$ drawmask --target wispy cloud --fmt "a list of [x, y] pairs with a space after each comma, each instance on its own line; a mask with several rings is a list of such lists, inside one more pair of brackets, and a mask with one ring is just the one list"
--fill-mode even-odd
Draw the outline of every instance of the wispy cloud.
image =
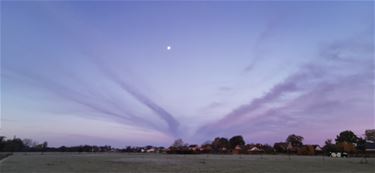
[[[219, 120], [205, 125], [198, 129], [197, 134], [204, 134], [208, 136], [222, 135], [224, 134], [228, 135], [269, 131], [273, 131], [277, 128], [286, 131], [297, 124], [302, 124], [306, 125], [306, 122], [314, 122], [324, 124], [328, 126], [327, 118], [338, 123], [347, 122], [343, 116], [354, 116], [359, 113], [362, 113], [360, 121], [365, 129], [366, 121], [369, 126], [368, 120], [372, 118], [374, 112], [373, 108], [374, 100], [370, 95], [373, 95], [373, 79], [374, 81], [373, 66], [373, 42], [363, 38], [361, 34], [361, 36], [346, 40], [336, 41], [321, 49], [317, 52], [321, 57], [314, 61], [304, 66], [297, 72], [291, 75], [282, 82], [274, 86], [271, 90], [261, 97], [254, 99], [250, 103], [242, 105], [232, 111]], [[356, 128], [357, 124], [351, 124], [352, 128]], [[336, 128], [342, 127], [338, 125]]]
[[[30, 72], [24, 69], [7, 69], [17, 74], [22, 78], [26, 78], [32, 82], [31, 84], [44, 88], [51, 92], [68, 101], [73, 102], [98, 114], [102, 118], [109, 120], [117, 121], [127, 125], [135, 126], [147, 129], [156, 130], [175, 137], [180, 136], [179, 122], [172, 114], [138, 89], [130, 82], [125, 80], [131, 77], [123, 74], [119, 75], [106, 63], [101, 61], [100, 50], [103, 50], [104, 44], [99, 47], [97, 41], [105, 42], [108, 47], [112, 46], [115, 47], [119, 45], [112, 40], [102, 36], [106, 34], [96, 28], [90, 27], [82, 18], [78, 17], [71, 18], [74, 13], [66, 13], [66, 11], [56, 8], [52, 4], [44, 6], [42, 9], [65, 26], [67, 31], [75, 37], [84, 38], [76, 41], [82, 43], [78, 45], [80, 53], [89, 58], [81, 58], [83, 66], [90, 66], [89, 68], [94, 71], [99, 72], [96, 77], [103, 81], [112, 83], [119, 87], [121, 91], [132, 96], [137, 101], [146, 108], [150, 109], [155, 117], [148, 117], [144, 115], [135, 114], [131, 111], [131, 107], [125, 102], [119, 102], [111, 92], [105, 93], [105, 96], [101, 95], [102, 92], [89, 84], [83, 82], [84, 76], [63, 72], [63, 76], [75, 81], [76, 85], [67, 85], [63, 82], [60, 82], [52, 77], [45, 77], [36, 73]], [[167, 127], [159, 122], [153, 122], [153, 118], [166, 122]], [[77, 33], [77, 28], [87, 32]], [[67, 109], [62, 106], [61, 109]]]
[[[90, 85], [79, 86], [84, 83], [80, 82], [78, 75], [73, 77], [76, 79], [76, 87], [69, 86], [57, 81], [39, 74], [19, 69], [10, 69], [7, 66], [7, 69], [3, 71], [2, 76], [9, 76], [9, 73], [13, 73], [11, 79], [17, 79], [16, 76], [18, 76], [18, 79], [28, 85], [35, 86], [56, 95], [64, 100], [69, 101], [95, 112], [97, 114], [88, 113], [82, 115], [88, 118], [92, 117], [95, 115], [108, 120], [122, 123], [128, 125], [151, 129], [163, 132], [169, 134], [176, 135], [178, 126], [178, 122], [172, 117], [168, 117], [170, 114], [147, 98], [140, 93], [122, 83], [122, 87], [126, 87], [126, 91], [133, 96], [143, 104], [156, 112], [158, 116], [168, 121], [169, 129], [165, 130], [160, 124], [156, 124], [141, 116], [138, 116], [125, 109], [128, 105], [125, 103], [118, 103], [117, 100], [113, 100], [110, 98], [101, 96], [99, 91], [95, 91]], [[78, 90], [79, 87], [84, 87], [86, 92]], [[63, 106], [60, 106], [59, 109], [67, 109]]]
[[286, 14], [281, 14], [277, 15], [274, 16], [278, 16], [270, 19], [266, 24], [264, 29], [258, 35], [255, 39], [254, 45], [252, 49], [253, 54], [253, 58], [252, 58], [250, 63], [244, 68], [244, 72], [249, 72], [255, 68], [257, 64], [261, 59], [265, 58], [266, 48], [266, 44], [270, 38], [274, 36], [278, 33], [278, 28], [279, 30], [282, 23], [282, 22], [286, 16], [284, 15]]
[[281, 97], [293, 92], [297, 92], [304, 89], [302, 85], [303, 81], [311, 80], [313, 78], [317, 78], [322, 75], [320, 70], [313, 67], [309, 67], [307, 71], [305, 69], [300, 72], [289, 77], [284, 82], [277, 85], [272, 88], [268, 93], [261, 97], [253, 100], [248, 104], [242, 105], [225, 116], [220, 120], [212, 124], [207, 125], [202, 127], [199, 131], [208, 131], [210, 134], [210, 129], [214, 129], [218, 128], [229, 127], [236, 125], [236, 123], [240, 123], [243, 122], [243, 118], [251, 118], [252, 112], [260, 109], [269, 103], [274, 102], [281, 98]]
[[165, 109], [149, 98], [132, 87], [121, 77], [113, 71], [108, 68], [108, 66], [104, 65], [98, 57], [94, 62], [99, 69], [106, 77], [119, 86], [127, 93], [131, 95], [138, 101], [151, 110], [160, 118], [166, 122], [168, 126], [168, 133], [174, 135], [172, 136], [178, 137], [179, 133], [179, 123], [177, 119], [170, 113]]

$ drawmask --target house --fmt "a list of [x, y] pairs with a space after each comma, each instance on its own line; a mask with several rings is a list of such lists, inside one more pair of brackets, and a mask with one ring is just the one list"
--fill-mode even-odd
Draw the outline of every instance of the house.
[[303, 145], [299, 147], [295, 150], [297, 150], [297, 154], [300, 155], [315, 155], [316, 152], [315, 151], [316, 146], [314, 145]]
[[312, 145], [314, 146], [315, 154], [323, 154], [323, 148], [318, 145]]
[[154, 148], [149, 148], [151, 149], [147, 149], [146, 152], [149, 153], [155, 153], [156, 151], [156, 149]]
[[264, 150], [255, 146], [253, 147], [249, 149], [248, 148], [248, 153], [253, 154], [258, 154], [264, 152]]
[[211, 153], [212, 151], [212, 146], [209, 144], [205, 144], [201, 146], [199, 150], [200, 150], [201, 153]]
[[365, 145], [365, 149], [366, 153], [375, 153], [375, 142], [370, 141], [366, 141]]
[[314, 146], [314, 150], [317, 152], [322, 152], [324, 150], [318, 145], [312, 145]]
[[338, 151], [343, 152], [350, 153], [348, 154], [353, 154], [357, 152], [356, 145], [352, 143], [348, 142], [347, 142], [343, 141], [345, 142], [341, 142], [336, 145], [338, 150]]
[[248, 151], [253, 151], [251, 152], [258, 151], [263, 151], [257, 147], [253, 147]]
[[157, 153], [166, 153], [167, 151], [168, 150], [164, 147], [158, 147], [157, 149]]
[[241, 154], [242, 148], [240, 145], [236, 145], [236, 146], [232, 151], [233, 154]]
[[199, 148], [198, 145], [190, 145], [188, 146], [189, 150], [194, 151], [198, 151]]

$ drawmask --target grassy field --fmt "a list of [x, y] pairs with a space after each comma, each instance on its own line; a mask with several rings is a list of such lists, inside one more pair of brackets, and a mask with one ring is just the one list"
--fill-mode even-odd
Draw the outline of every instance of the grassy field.
[[0, 173], [44, 172], [48, 173], [59, 172], [113, 172], [136, 173], [153, 173], [166, 172], [170, 173], [174, 172], [179, 173], [217, 173], [224, 172], [228, 173], [261, 172], [273, 173], [280, 172], [293, 172], [297, 173], [312, 172], [325, 172], [329, 173], [338, 172], [343, 173], [347, 172], [364, 173], [375, 173], [375, 158], [368, 159], [368, 164], [360, 164], [361, 158], [331, 158], [319, 156], [293, 156], [289, 157], [284, 155], [206, 155], [177, 155], [155, 154], [135, 154], [113, 153], [84, 154], [72, 153], [46, 153], [42, 155], [39, 153], [28, 154], [20, 153], [16, 153], [0, 162]]

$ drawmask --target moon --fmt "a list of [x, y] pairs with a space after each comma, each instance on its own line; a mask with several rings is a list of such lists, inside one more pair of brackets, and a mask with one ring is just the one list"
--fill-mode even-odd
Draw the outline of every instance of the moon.
[[167, 46], [166, 48], [167, 50], [171, 50], [171, 46]]

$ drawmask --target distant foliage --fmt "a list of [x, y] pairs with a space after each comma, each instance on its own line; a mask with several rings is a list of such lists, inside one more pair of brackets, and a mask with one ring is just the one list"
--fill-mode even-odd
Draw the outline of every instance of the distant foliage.
[[14, 137], [13, 139], [7, 139], [3, 136], [0, 136], [0, 152], [48, 152], [98, 152], [102, 152], [111, 151], [111, 146], [92, 146], [88, 145], [78, 146], [67, 147], [63, 146], [58, 148], [54, 148], [48, 147], [48, 142], [44, 142], [40, 144], [37, 143], [37, 142], [30, 139], [24, 139], [22, 140], [19, 138]]
[[304, 145], [306, 146], [303, 146], [297, 149], [297, 154], [300, 155], [315, 155], [315, 151], [313, 146], [309, 145]]
[[273, 147], [276, 152], [281, 153], [286, 153], [287, 151], [288, 143], [280, 142], [279, 143], [275, 143]]
[[238, 135], [239, 136], [234, 136], [229, 140], [231, 149], [234, 149], [237, 145], [241, 146], [245, 145], [245, 142], [242, 136]]
[[12, 139], [5, 140], [5, 137], [1, 137], [0, 140], [1, 140], [0, 151], [7, 152], [16, 152], [23, 151], [25, 147], [21, 139], [15, 137]]
[[184, 147], [188, 145], [187, 143], [183, 143], [185, 142], [181, 139], [177, 139], [177, 141], [176, 139], [172, 145], [172, 147], [181, 148], [179, 147]]
[[351, 131], [348, 130], [341, 132], [336, 138], [335, 140], [337, 145], [338, 144], [344, 142], [351, 143], [353, 144], [358, 142], [358, 137]]
[[344, 152], [348, 153], [353, 154], [357, 152], [355, 145], [351, 143], [347, 142], [340, 142], [342, 143], [338, 143], [337, 146], [338, 151], [343, 152]]
[[292, 134], [288, 136], [286, 140], [287, 143], [292, 143], [290, 144], [294, 147], [299, 147], [303, 145], [303, 140], [305, 139], [301, 136], [293, 134]]
[[327, 153], [333, 152], [337, 152], [338, 150], [336, 145], [332, 143], [332, 139], [327, 139], [325, 142], [325, 144], [323, 148], [323, 151]]
[[58, 147], [48, 147], [48, 143], [46, 142], [39, 143], [30, 139], [22, 139], [14, 137], [12, 139], [8, 139], [3, 136], [0, 136], [0, 152], [41, 152], [42, 155], [45, 152], [97, 152], [114, 152], [157, 153], [180, 154], [251, 154], [275, 154], [279, 153], [290, 154], [305, 155], [328, 154], [332, 152], [343, 152], [354, 155], [366, 154], [369, 142], [365, 140], [372, 140], [374, 136], [374, 130], [366, 130], [364, 137], [362, 138], [357, 137], [352, 131], [347, 130], [338, 134], [334, 143], [332, 139], [327, 139], [324, 146], [322, 148], [316, 144], [303, 144], [304, 137], [294, 134], [289, 135], [284, 142], [280, 142], [276, 143], [272, 146], [266, 144], [256, 143], [252, 143], [246, 144], [242, 136], [239, 135], [231, 137], [229, 140], [224, 137], [217, 137], [200, 145], [185, 143], [182, 139], [178, 139], [173, 142], [171, 146], [167, 148], [148, 145], [146, 146], [129, 146], [122, 149], [113, 148], [107, 145], [103, 146], [88, 145], [72, 146], [68, 147], [64, 146]]
[[223, 137], [218, 137], [216, 138], [215, 138], [211, 145], [212, 145], [212, 148], [214, 152], [221, 153], [225, 152], [229, 149], [231, 145], [228, 139], [227, 139]]

